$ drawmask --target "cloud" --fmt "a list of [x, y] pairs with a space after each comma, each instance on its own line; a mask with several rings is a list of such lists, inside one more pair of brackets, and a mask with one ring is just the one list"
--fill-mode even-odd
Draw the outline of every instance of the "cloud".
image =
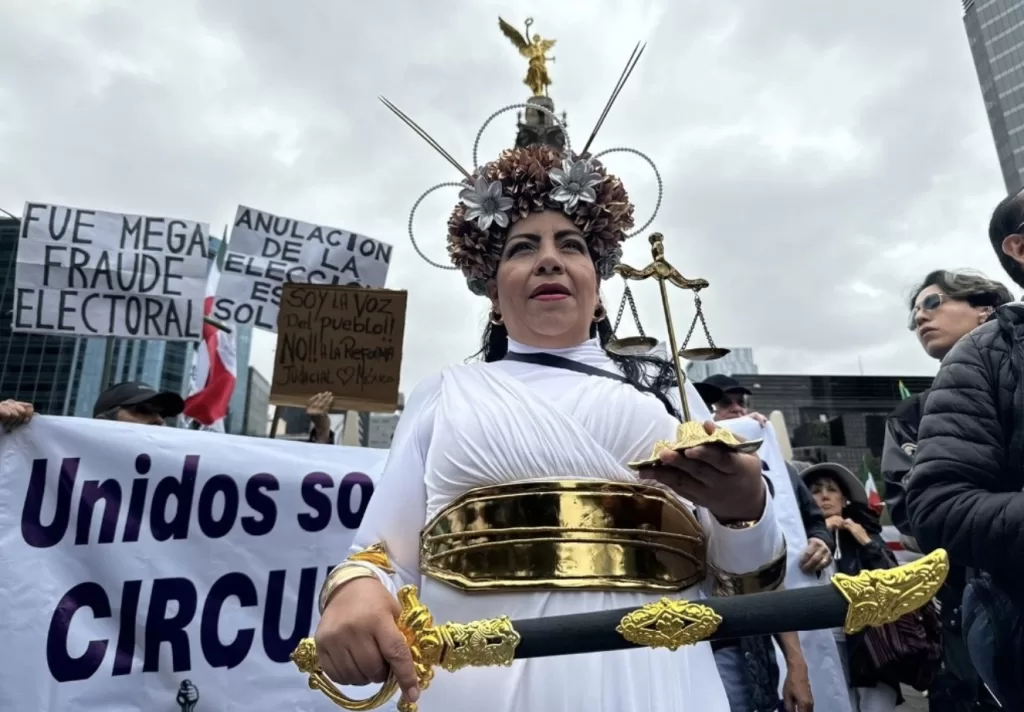
[[[921, 0], [829, 6], [805, 0], [736, 4], [656, 1], [539, 3], [451, 2], [444, 10], [411, 0], [356, 4], [321, 0], [292, 5], [271, 0], [132, 2], [15, 0], [0, 49], [0, 206], [17, 213], [25, 200], [204, 219], [218, 232], [240, 203], [369, 234], [397, 246], [388, 284], [411, 291], [402, 389], [475, 352], [486, 309], [455, 274], [428, 267], [412, 250], [405, 232], [407, 212], [420, 192], [458, 174], [376, 101], [385, 94], [467, 165], [478, 126], [496, 108], [525, 99], [524, 62], [496, 28], [499, 12], [515, 24], [533, 15], [537, 32], [557, 39], [553, 95], [578, 143], [585, 139], [636, 40], [649, 42], [645, 56], [601, 132], [596, 148], [630, 145], [654, 157], [664, 178], [664, 206], [653, 227], [665, 234], [669, 258], [688, 276], [705, 276], [713, 285], [703, 296], [714, 338], [722, 345], [753, 346], [763, 372], [856, 373], [859, 354], [868, 373], [932, 373], [935, 367], [904, 328], [906, 291], [931, 268], [972, 266], [1003, 277], [983, 235], [988, 212], [1004, 191], [957, 4]], [[442, 261], [444, 222], [455, 197], [441, 191], [424, 202], [415, 227], [426, 252]], [[641, 221], [655, 202], [656, 181], [642, 161], [624, 154], [607, 158], [632, 193]], [[496, 119], [480, 143], [484, 160], [513, 141], [516, 117], [510, 113]], [[664, 334], [656, 290], [645, 284], [635, 289], [648, 331]], [[267, 375], [271, 369], [273, 338], [258, 336], [253, 361]], [[673, 297], [677, 329], [683, 332], [694, 310], [689, 294]], [[645, 235], [629, 242], [625, 258], [634, 265], [650, 259]], [[622, 286], [610, 283], [605, 298], [616, 308]]]

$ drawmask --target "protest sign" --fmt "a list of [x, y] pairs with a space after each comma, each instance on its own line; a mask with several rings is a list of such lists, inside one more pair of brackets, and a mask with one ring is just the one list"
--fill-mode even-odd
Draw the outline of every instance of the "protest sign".
[[209, 225], [192, 221], [95, 211], [37, 203], [27, 203], [22, 217], [17, 254], [12, 330], [17, 332], [193, 341], [201, 337], [209, 239]]
[[285, 284], [279, 313], [277, 345], [270, 400], [275, 405], [305, 406], [311, 395], [326, 391], [335, 394], [333, 409], [392, 412], [397, 408], [407, 296], [403, 291], [320, 285]]
[[276, 330], [283, 283], [293, 283], [383, 287], [392, 255], [392, 246], [376, 240], [344, 230], [297, 221], [240, 205], [233, 225], [212, 315], [215, 319], [250, 325], [272, 331]]
[[[387, 451], [320, 445], [92, 420], [36, 416], [30, 424], [0, 438], [0, 627], [5, 637], [0, 653], [0, 710], [44, 712], [99, 710], [106, 712], [199, 712], [227, 710], [294, 710], [298, 712], [329, 712], [337, 707], [313, 690], [288, 658], [299, 640], [316, 630], [318, 591], [329, 569], [345, 558], [384, 462]], [[373, 688], [346, 690], [356, 698], [372, 695]]]

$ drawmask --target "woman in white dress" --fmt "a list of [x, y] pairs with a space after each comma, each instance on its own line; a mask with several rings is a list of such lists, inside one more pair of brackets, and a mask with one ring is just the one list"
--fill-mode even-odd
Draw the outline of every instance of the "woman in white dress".
[[[352, 686], [382, 682], [392, 670], [406, 702], [418, 702], [422, 712], [487, 709], [496, 712], [633, 712], [637, 710], [728, 712], [729, 707], [710, 646], [705, 642], [673, 652], [648, 648], [517, 661], [510, 666], [440, 672], [420, 691], [407, 643], [396, 624], [398, 588], [412, 584], [438, 623], [509, 616], [512, 620], [640, 606], [668, 595], [687, 599], [752, 592], [777, 586], [785, 572], [785, 546], [757, 458], [713, 445], [660, 454], [663, 467], [632, 471], [626, 463], [649, 457], [658, 440], [673, 440], [680, 418], [672, 366], [661, 360], [611, 355], [604, 347], [611, 335], [598, 285], [611, 274], [633, 222], [633, 208], [620, 181], [597, 162], [542, 145], [506, 151], [468, 178], [448, 224], [448, 253], [475, 293], [490, 299], [491, 309], [480, 362], [449, 367], [419, 385], [409, 397], [380, 480], [348, 559], [324, 583], [316, 641], [320, 667], [336, 682]], [[688, 406], [701, 421], [711, 420], [694, 390]]]

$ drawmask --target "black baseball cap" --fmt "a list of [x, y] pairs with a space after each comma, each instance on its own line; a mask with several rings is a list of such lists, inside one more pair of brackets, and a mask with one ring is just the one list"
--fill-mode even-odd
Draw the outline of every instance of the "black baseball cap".
[[100, 394], [96, 401], [93, 411], [94, 418], [117, 409], [145, 404], [151, 407], [164, 418], [172, 418], [182, 414], [184, 407], [184, 401], [180, 395], [172, 392], [160, 392], [141, 382], [124, 382], [115, 385]]
[[729, 376], [721, 374], [716, 374], [709, 377], [702, 382], [694, 384], [695, 388], [707, 404], [710, 405], [721, 401], [725, 393], [742, 393], [746, 395], [752, 395], [752, 392], [733, 378]]

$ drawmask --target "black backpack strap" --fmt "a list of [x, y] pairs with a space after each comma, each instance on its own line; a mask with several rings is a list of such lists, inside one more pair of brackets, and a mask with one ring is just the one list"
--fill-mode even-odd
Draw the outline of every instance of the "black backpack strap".
[[507, 352], [502, 360], [522, 362], [577, 372], [586, 375], [610, 379], [630, 386], [643, 393], [653, 394], [665, 407], [668, 412], [675, 417], [679, 417], [673, 405], [665, 393], [644, 385], [631, 382], [622, 375], [584, 364], [547, 352], [529, 353]]
[[567, 370], [587, 375], [611, 379], [623, 383], [629, 383], [627, 379], [622, 375], [577, 362], [554, 354], [544, 352], [536, 353], [529, 353], [507, 352], [503, 360], [523, 362]]

